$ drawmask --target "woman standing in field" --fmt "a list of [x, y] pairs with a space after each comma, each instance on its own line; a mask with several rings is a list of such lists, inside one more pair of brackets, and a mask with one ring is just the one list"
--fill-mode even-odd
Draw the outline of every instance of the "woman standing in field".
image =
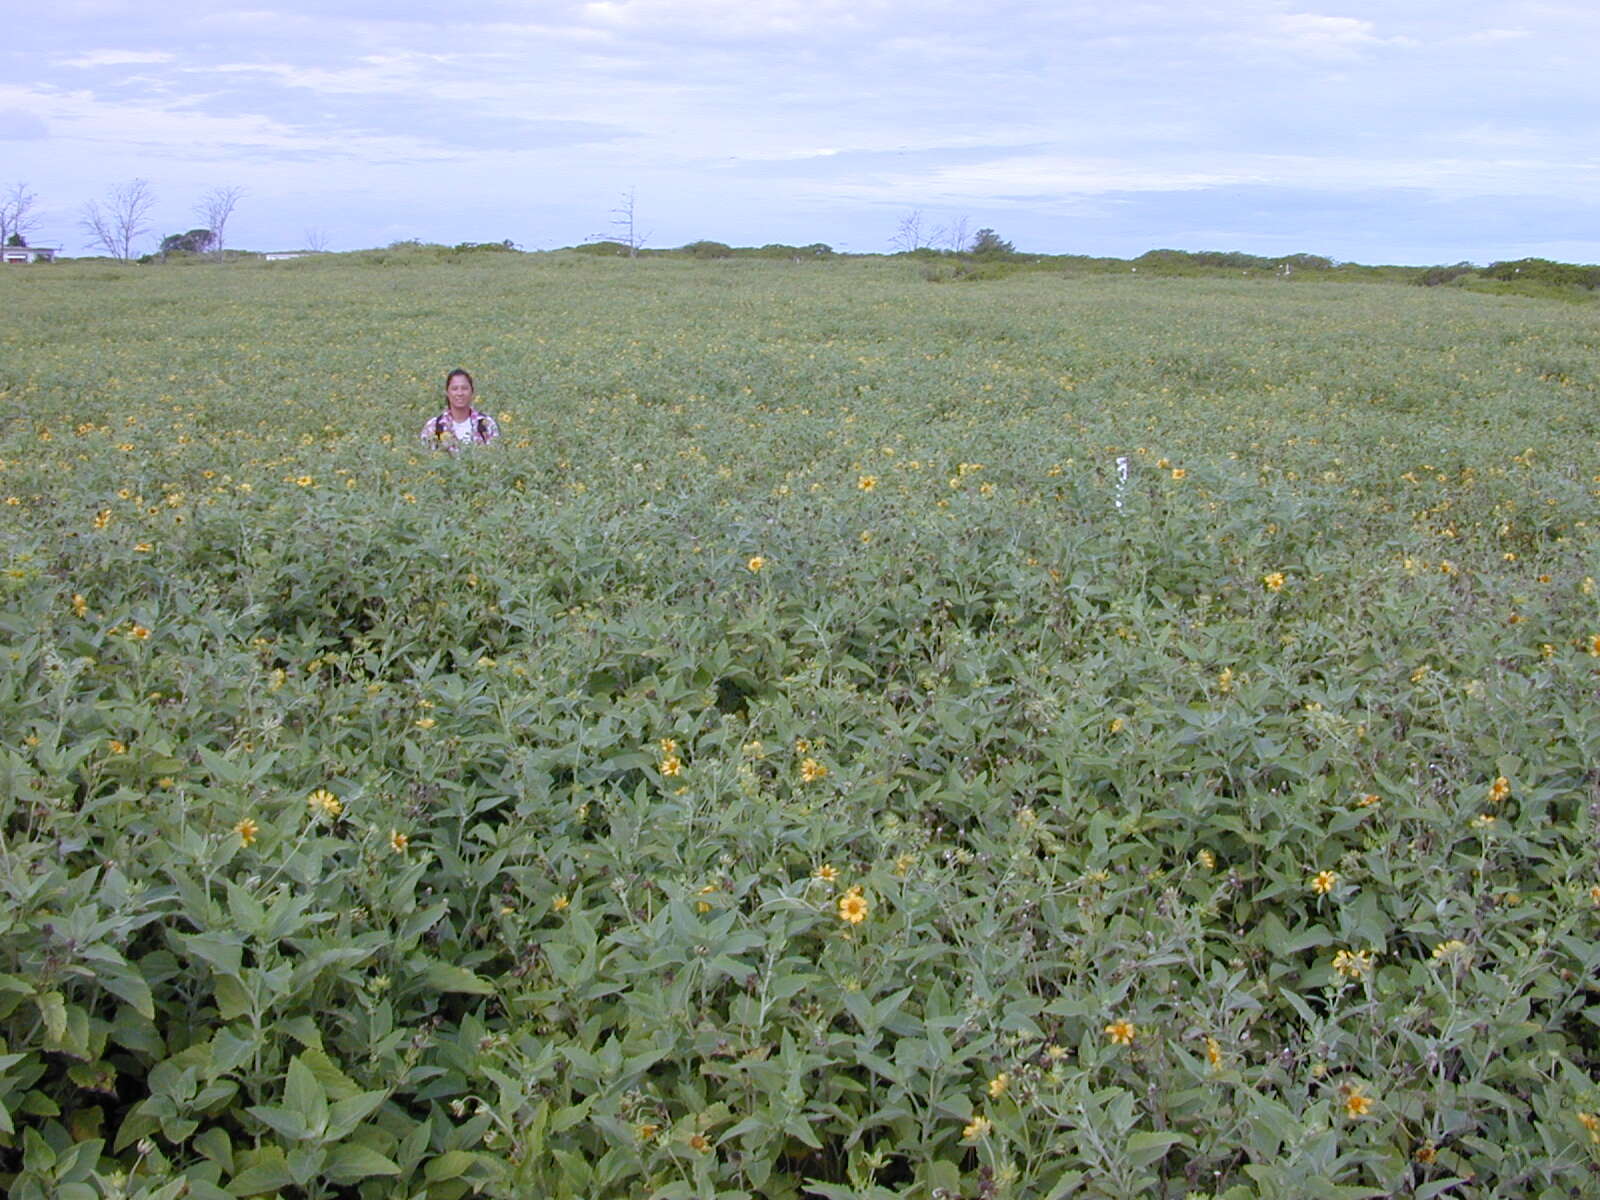
[[494, 418], [477, 410], [474, 405], [475, 385], [470, 373], [458, 367], [448, 373], [445, 388], [446, 408], [426, 423], [420, 434], [422, 442], [435, 448], [455, 452], [463, 446], [487, 445], [500, 435]]

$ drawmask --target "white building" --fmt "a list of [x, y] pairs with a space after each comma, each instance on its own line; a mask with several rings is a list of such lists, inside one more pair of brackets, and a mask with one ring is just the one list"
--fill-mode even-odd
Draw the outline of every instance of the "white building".
[[32, 263], [38, 261], [52, 262], [59, 248], [27, 246], [8, 246], [0, 247], [0, 263]]

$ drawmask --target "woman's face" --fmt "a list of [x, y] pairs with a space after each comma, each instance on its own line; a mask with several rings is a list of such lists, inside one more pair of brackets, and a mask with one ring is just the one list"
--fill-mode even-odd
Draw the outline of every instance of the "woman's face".
[[474, 392], [472, 385], [464, 375], [457, 375], [450, 378], [447, 384], [446, 393], [447, 401], [452, 409], [464, 409], [470, 407]]

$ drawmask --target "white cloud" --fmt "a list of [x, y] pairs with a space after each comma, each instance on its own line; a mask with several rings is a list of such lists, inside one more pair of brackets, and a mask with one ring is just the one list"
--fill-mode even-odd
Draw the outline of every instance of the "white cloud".
[[1424, 190], [1442, 195], [1568, 196], [1581, 200], [1600, 180], [1600, 159], [1584, 164], [1522, 156], [1413, 158], [1401, 152], [1392, 158], [1256, 154], [1215, 161], [1143, 161], [1047, 154], [1006, 156], [967, 165], [937, 165], [924, 170], [865, 170], [856, 178], [820, 185], [825, 193], [868, 201], [903, 202], [909, 197], [928, 203], [973, 205], [1041, 202], [1108, 193], [1166, 193], [1221, 188], [1264, 187], [1307, 192], [1360, 193], [1399, 188]]
[[1528, 30], [1522, 29], [1512, 29], [1496, 28], [1478, 31], [1465, 35], [1462, 40], [1473, 43], [1494, 44], [1512, 41], [1526, 40], [1532, 36]]
[[57, 60], [57, 65], [85, 69], [121, 65], [153, 64], [171, 62], [176, 56], [167, 52], [106, 49], [89, 51], [74, 58]]
[[108, 161], [120, 156], [135, 158], [154, 156], [186, 160], [275, 153], [297, 159], [327, 158], [345, 161], [364, 154], [378, 160], [442, 160], [452, 155], [405, 135], [353, 137], [339, 131], [313, 131], [261, 115], [215, 116], [174, 104], [110, 102], [87, 90], [37, 90], [0, 86], [0, 107], [15, 104], [44, 115], [55, 139], [89, 148]]
[[1299, 13], [1271, 15], [1260, 29], [1244, 35], [1242, 41], [1262, 48], [1323, 59], [1344, 59], [1356, 56], [1361, 52], [1387, 46], [1408, 46], [1414, 44], [1411, 39], [1402, 37], [1383, 38], [1379, 36], [1373, 21], [1350, 17]]
[[594, 0], [581, 6], [582, 17], [591, 25], [620, 32], [659, 33], [694, 32], [713, 39], [790, 36], [821, 31], [840, 31], [869, 24], [873, 16], [886, 7], [884, 0]]
[[331, 69], [280, 62], [243, 63], [235, 62], [186, 69], [194, 73], [245, 76], [265, 76], [284, 86], [332, 94], [379, 94], [401, 92], [411, 95], [423, 82], [438, 77], [440, 64], [449, 61], [447, 56], [415, 53], [364, 56], [348, 67]]

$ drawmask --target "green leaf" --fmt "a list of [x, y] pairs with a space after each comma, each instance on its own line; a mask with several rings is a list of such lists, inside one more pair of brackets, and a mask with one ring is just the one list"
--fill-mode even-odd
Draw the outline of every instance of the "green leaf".
[[315, 1135], [319, 1136], [325, 1131], [328, 1121], [328, 1106], [324, 1089], [313, 1071], [298, 1056], [290, 1061], [287, 1073], [284, 1104], [287, 1109], [300, 1115], [308, 1129]]
[[191, 1143], [196, 1151], [217, 1164], [225, 1171], [233, 1171], [234, 1159], [231, 1141], [227, 1132], [220, 1128], [213, 1127], [205, 1130], [194, 1137]]
[[1123, 1144], [1123, 1149], [1129, 1161], [1135, 1166], [1141, 1168], [1147, 1167], [1162, 1158], [1174, 1144], [1187, 1144], [1190, 1140], [1181, 1133], [1171, 1132], [1139, 1131], [1129, 1134]]
[[58, 1045], [66, 1033], [67, 1025], [66, 1003], [60, 991], [50, 991], [36, 995], [35, 1002], [45, 1027], [47, 1042]]
[[330, 1106], [327, 1129], [328, 1140], [341, 1140], [349, 1135], [362, 1121], [382, 1104], [389, 1094], [385, 1091], [373, 1090], [336, 1102]]
[[254, 1005], [253, 998], [243, 984], [235, 975], [223, 973], [213, 975], [213, 992], [217, 1003], [219, 1016], [225, 1021], [231, 1021], [250, 1014]]
[[300, 1112], [283, 1107], [273, 1106], [252, 1106], [246, 1109], [249, 1114], [267, 1125], [284, 1138], [293, 1141], [302, 1141], [311, 1136], [313, 1132]]
[[424, 974], [424, 982], [431, 988], [440, 992], [480, 995], [492, 995], [496, 989], [492, 983], [468, 970], [454, 965], [436, 961], [429, 964]]
[[291, 1177], [297, 1185], [304, 1186], [320, 1175], [327, 1153], [322, 1145], [308, 1145], [292, 1149], [287, 1156], [286, 1167]]
[[424, 1167], [424, 1178], [430, 1183], [437, 1183], [458, 1178], [476, 1164], [478, 1156], [470, 1152], [458, 1150], [452, 1150], [441, 1154], [430, 1160]]
[[154, 1020], [156, 1015], [152, 992], [142, 975], [135, 970], [126, 968], [121, 970], [103, 968], [97, 972], [97, 981], [107, 990], [130, 1005], [138, 1014], [148, 1020]]
[[400, 1173], [400, 1165], [374, 1151], [359, 1145], [339, 1145], [330, 1149], [323, 1167], [323, 1176], [327, 1181], [337, 1185], [349, 1184], [373, 1176], [396, 1175]]

